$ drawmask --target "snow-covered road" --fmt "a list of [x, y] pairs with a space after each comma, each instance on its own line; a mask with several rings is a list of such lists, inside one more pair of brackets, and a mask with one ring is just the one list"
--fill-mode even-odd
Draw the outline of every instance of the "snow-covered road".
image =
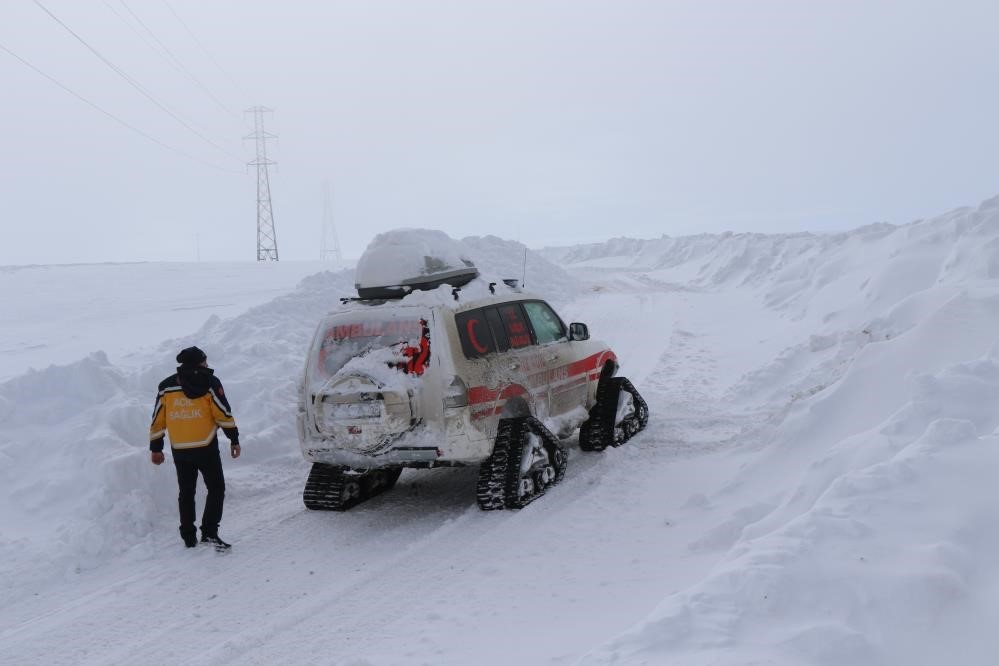
[[651, 405], [650, 428], [620, 449], [585, 454], [572, 443], [568, 478], [539, 502], [520, 512], [482, 513], [474, 503], [475, 470], [407, 471], [394, 490], [344, 514], [307, 512], [300, 503], [306, 464], [284, 460], [265, 469], [227, 463], [229, 492], [223, 533], [236, 544], [226, 557], [204, 550], [186, 551], [174, 533], [172, 516], [165, 517], [147, 557], [127, 559], [40, 592], [2, 610], [0, 642], [14, 661], [80, 662], [81, 656], [102, 663], [272, 663], [286, 661], [342, 663], [572, 663], [602, 638], [618, 634], [646, 615], [664, 597], [703, 576], [719, 557], [717, 552], [690, 553], [689, 545], [700, 538], [705, 525], [691, 516], [707, 511], [697, 500], [721, 480], [711, 455], [733, 443], [744, 417], [717, 411], [722, 382], [713, 360], [732, 350], [712, 348], [719, 340], [689, 332], [699, 326], [689, 318], [719, 296], [668, 291], [604, 292], [573, 302], [566, 310], [621, 349], [623, 371], [636, 379]]
[[[317, 274], [286, 295], [168, 343], [203, 345], [225, 384], [243, 435], [244, 457], [225, 461], [228, 492], [221, 534], [235, 545], [228, 555], [185, 549], [177, 535], [174, 470], [150, 465], [144, 439], [154, 385], [173, 365], [166, 347], [133, 356], [125, 369], [99, 355], [0, 383], [0, 595], [0, 661], [12, 663], [325, 663], [346, 666], [505, 664], [870, 665], [990, 664], [999, 652], [998, 558], [999, 394], [999, 202], [906, 227], [873, 226], [835, 237], [752, 235], [653, 241], [635, 257], [598, 256], [602, 248], [585, 248], [570, 274], [538, 259], [528, 269], [528, 284], [545, 285], [562, 314], [610, 342], [652, 410], [648, 428], [621, 448], [583, 454], [571, 439], [568, 474], [560, 485], [522, 511], [482, 512], [474, 504], [476, 469], [407, 470], [394, 490], [344, 513], [308, 512], [300, 501], [307, 469], [298, 452], [293, 423], [296, 378], [318, 315], [353, 287], [350, 274]], [[498, 238], [465, 241], [486, 256], [511, 254]]]

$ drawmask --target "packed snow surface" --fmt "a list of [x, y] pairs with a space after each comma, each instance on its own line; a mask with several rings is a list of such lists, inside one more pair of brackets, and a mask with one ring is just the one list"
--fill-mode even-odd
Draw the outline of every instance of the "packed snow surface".
[[[108, 307], [101, 327], [78, 267], [32, 267], [44, 291], [23, 271], [20, 295], [3, 297], [34, 308], [12, 326], [26, 332], [36, 311], [53, 327], [68, 330], [82, 320], [99, 351], [47, 368], [27, 343], [5, 338], [5, 355], [18, 369], [0, 388], [0, 653], [8, 663], [322, 663], [356, 666], [427, 664], [933, 665], [994, 663], [999, 650], [999, 511], [999, 199], [905, 226], [876, 225], [833, 236], [732, 234], [646, 241], [625, 239], [529, 254], [524, 276], [530, 289], [547, 295], [567, 321], [582, 321], [617, 350], [623, 370], [650, 403], [650, 427], [619, 449], [583, 454], [571, 438], [567, 477], [524, 511], [480, 512], [475, 503], [476, 469], [408, 470], [394, 489], [344, 513], [308, 512], [300, 501], [308, 466], [300, 457], [294, 427], [296, 387], [316, 323], [354, 289], [354, 272], [317, 272], [283, 295], [239, 312], [204, 310], [185, 332], [165, 328], [158, 347], [149, 347], [149, 331], [122, 324]], [[157, 382], [172, 371], [175, 351], [191, 343], [206, 350], [231, 400], [245, 449], [240, 460], [224, 459], [228, 489], [221, 535], [235, 544], [230, 555], [184, 548], [177, 532], [175, 472], [149, 464], [146, 429]], [[176, 305], [172, 265], [100, 266], [125, 301], [144, 305], [148, 320], [169, 321]], [[523, 246], [491, 237], [460, 241], [468, 255], [483, 272], [522, 278]], [[241, 288], [216, 265], [191, 265], [206, 303]]]

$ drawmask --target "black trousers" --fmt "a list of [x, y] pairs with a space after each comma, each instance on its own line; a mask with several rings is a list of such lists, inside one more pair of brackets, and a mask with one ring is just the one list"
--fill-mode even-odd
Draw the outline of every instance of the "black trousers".
[[207, 492], [201, 524], [202, 535], [217, 536], [219, 524], [222, 517], [225, 491], [225, 484], [219, 448], [216, 444], [194, 449], [174, 450], [173, 456], [178, 478], [179, 493], [178, 499], [180, 520], [180, 531], [182, 535], [192, 535], [196, 534], [195, 521], [195, 494], [199, 471], [203, 477]]

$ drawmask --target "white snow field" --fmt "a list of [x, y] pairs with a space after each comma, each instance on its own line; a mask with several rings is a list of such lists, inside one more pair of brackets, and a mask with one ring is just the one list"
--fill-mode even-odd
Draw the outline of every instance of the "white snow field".
[[153, 347], [168, 338], [189, 334], [205, 323], [208, 316], [231, 317], [292, 290], [303, 277], [324, 270], [324, 263], [314, 262], [228, 263], [120, 263], [57, 265], [0, 266], [0, 306], [5, 314], [0, 332], [0, 382], [30, 370], [76, 361], [92, 351], [103, 350], [121, 363], [126, 358], [117, 358], [143, 347]]
[[[107, 340], [126, 361], [98, 352], [63, 365], [17, 374], [0, 388], [0, 662], [62, 664], [238, 664], [319, 663], [346, 666], [510, 664], [827, 665], [999, 664], [999, 253], [999, 198], [906, 226], [876, 225], [837, 235], [715, 235], [547, 249], [528, 257], [526, 287], [547, 294], [568, 321], [582, 321], [618, 351], [623, 369], [650, 403], [650, 427], [620, 448], [584, 454], [571, 439], [567, 478], [522, 511], [481, 512], [475, 504], [476, 469], [407, 470], [396, 488], [344, 513], [309, 512], [300, 501], [308, 466], [300, 457], [294, 424], [296, 385], [318, 317], [354, 291], [351, 271], [314, 274], [286, 293], [241, 312], [204, 309], [187, 329], [124, 327], [110, 305], [96, 318], [78, 267], [38, 267], [47, 291], [39, 291], [23, 268], [17, 293], [3, 292], [7, 312], [33, 307], [3, 326], [5, 356], [19, 368], [42, 367], [27, 332], [37, 311], [47, 325], [70, 332], [82, 321], [89, 341]], [[191, 343], [205, 349], [231, 400], [244, 445], [240, 460], [224, 459], [228, 489], [221, 535], [234, 544], [230, 554], [185, 549], [177, 533], [175, 470], [150, 465], [146, 433], [157, 382], [172, 372], [175, 351]], [[168, 323], [186, 303], [171, 290], [175, 266], [146, 264], [95, 267], [145, 319]], [[245, 277], [259, 266], [226, 272], [216, 265], [189, 264], [184, 271], [205, 277], [192, 304], [226, 303], [250, 281], [260, 291], [269, 280]], [[461, 241], [476, 266], [521, 278], [523, 246], [488, 236]], [[148, 348], [150, 330], [170, 339]]]

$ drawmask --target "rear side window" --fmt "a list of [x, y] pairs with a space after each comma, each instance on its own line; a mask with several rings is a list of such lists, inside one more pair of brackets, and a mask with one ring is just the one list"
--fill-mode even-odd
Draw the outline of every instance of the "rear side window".
[[456, 314], [455, 321], [464, 355], [468, 358], [479, 358], [496, 351], [497, 349], [489, 322], [487, 321], [485, 309], [481, 308]]
[[510, 347], [509, 339], [498, 310], [494, 307], [484, 308], [485, 315], [496, 344], [496, 351], [503, 352], [507, 351]]
[[522, 310], [519, 304], [515, 303], [499, 305], [497, 308], [505, 331], [509, 340], [510, 348], [515, 349], [521, 348], [532, 344], [531, 334]]
[[538, 344], [544, 344], [556, 341], [565, 337], [565, 327], [563, 322], [547, 303], [539, 301], [527, 301], [522, 304], [531, 323]]
[[509, 303], [504, 305], [486, 307], [455, 314], [455, 321], [464, 355], [468, 358], [480, 358], [495, 352], [503, 352], [532, 345], [534, 341], [523, 309], [519, 303]]

